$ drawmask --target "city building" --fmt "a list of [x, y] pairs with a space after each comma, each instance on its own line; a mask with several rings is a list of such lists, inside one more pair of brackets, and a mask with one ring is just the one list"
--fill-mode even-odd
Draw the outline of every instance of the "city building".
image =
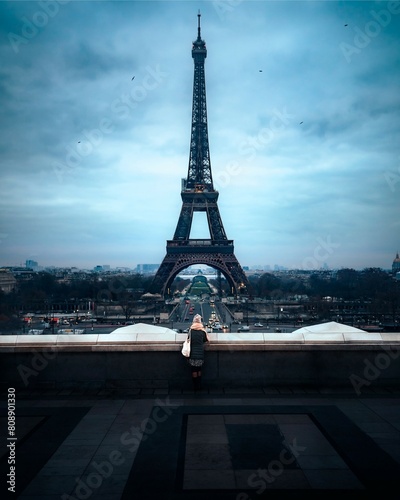
[[37, 262], [33, 260], [26, 260], [25, 267], [34, 270], [38, 270], [38, 262]]
[[393, 260], [392, 269], [392, 274], [396, 276], [400, 271], [400, 259], [399, 254], [397, 251], [395, 259]]
[[142, 274], [155, 274], [160, 266], [160, 264], [138, 264], [136, 268], [136, 272]]
[[0, 269], [0, 288], [3, 292], [8, 293], [10, 292], [16, 287], [17, 281], [13, 274], [9, 270], [5, 269]]

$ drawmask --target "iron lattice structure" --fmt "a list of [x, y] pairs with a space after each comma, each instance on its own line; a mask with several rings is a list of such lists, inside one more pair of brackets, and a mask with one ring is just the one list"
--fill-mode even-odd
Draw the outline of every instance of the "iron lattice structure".
[[[204, 264], [214, 268], [222, 273], [227, 280], [233, 294], [245, 293], [249, 288], [249, 283], [245, 274], [234, 254], [233, 240], [228, 240], [223, 225], [217, 202], [219, 194], [214, 188], [213, 183], [209, 147], [206, 98], [205, 72], [204, 65], [207, 52], [205, 41], [201, 39], [200, 16], [199, 12], [198, 17], [198, 35], [192, 46], [192, 57], [194, 61], [194, 76], [190, 152], [187, 179], [183, 180], [181, 195], [183, 204], [173, 239], [167, 241], [167, 253], [156, 274], [153, 284], [153, 289], [160, 290], [163, 295], [167, 294], [174, 279], [182, 270], [195, 264]], [[210, 239], [190, 239], [190, 235], [194, 212], [205, 212], [207, 219], [210, 235]]]

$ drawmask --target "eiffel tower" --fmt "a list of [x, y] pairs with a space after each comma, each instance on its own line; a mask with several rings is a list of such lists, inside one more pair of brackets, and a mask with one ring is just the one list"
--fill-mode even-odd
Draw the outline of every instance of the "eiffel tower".
[[[201, 39], [200, 12], [198, 12], [198, 32], [197, 37], [192, 46], [192, 57], [194, 61], [194, 77], [191, 134], [189, 162], [187, 179], [182, 179], [182, 187], [181, 196], [183, 204], [173, 239], [167, 241], [166, 255], [155, 276], [152, 288], [156, 290], [161, 290], [162, 295], [169, 294], [171, 284], [176, 276], [184, 269], [195, 264], [205, 264], [215, 269], [223, 275], [227, 280], [233, 295], [244, 294], [248, 293], [249, 285], [247, 278], [237, 259], [234, 254], [234, 247], [233, 240], [228, 240], [224, 229], [217, 202], [219, 193], [214, 189], [211, 168], [208, 134], [205, 77], [204, 64], [207, 53], [205, 41]], [[194, 212], [205, 212], [207, 219], [210, 235], [210, 239], [190, 239], [190, 234]]]

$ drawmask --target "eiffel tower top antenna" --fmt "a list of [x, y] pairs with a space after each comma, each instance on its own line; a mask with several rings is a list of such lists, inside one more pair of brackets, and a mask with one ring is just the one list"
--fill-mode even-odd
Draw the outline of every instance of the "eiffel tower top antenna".
[[201, 16], [200, 9], [198, 11], [198, 40], [201, 40], [201, 33], [200, 20]]

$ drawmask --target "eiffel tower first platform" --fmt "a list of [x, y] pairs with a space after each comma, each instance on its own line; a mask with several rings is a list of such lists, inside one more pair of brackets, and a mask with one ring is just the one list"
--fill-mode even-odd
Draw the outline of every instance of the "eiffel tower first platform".
[[[214, 188], [213, 184], [209, 148], [206, 100], [205, 74], [204, 65], [207, 54], [205, 41], [201, 39], [200, 16], [199, 12], [198, 17], [198, 35], [192, 46], [192, 57], [194, 61], [194, 77], [190, 153], [187, 179], [182, 179], [182, 187], [181, 196], [183, 203], [173, 240], [167, 240], [166, 254], [155, 276], [152, 288], [159, 291], [164, 295], [169, 294], [171, 284], [176, 276], [184, 269], [195, 264], [205, 264], [221, 272], [228, 282], [233, 295], [248, 294], [249, 286], [247, 278], [234, 253], [234, 247], [233, 240], [228, 240], [225, 232], [217, 203], [219, 194]], [[210, 235], [210, 239], [191, 239], [190, 234], [194, 212], [205, 212], [207, 219]]]

